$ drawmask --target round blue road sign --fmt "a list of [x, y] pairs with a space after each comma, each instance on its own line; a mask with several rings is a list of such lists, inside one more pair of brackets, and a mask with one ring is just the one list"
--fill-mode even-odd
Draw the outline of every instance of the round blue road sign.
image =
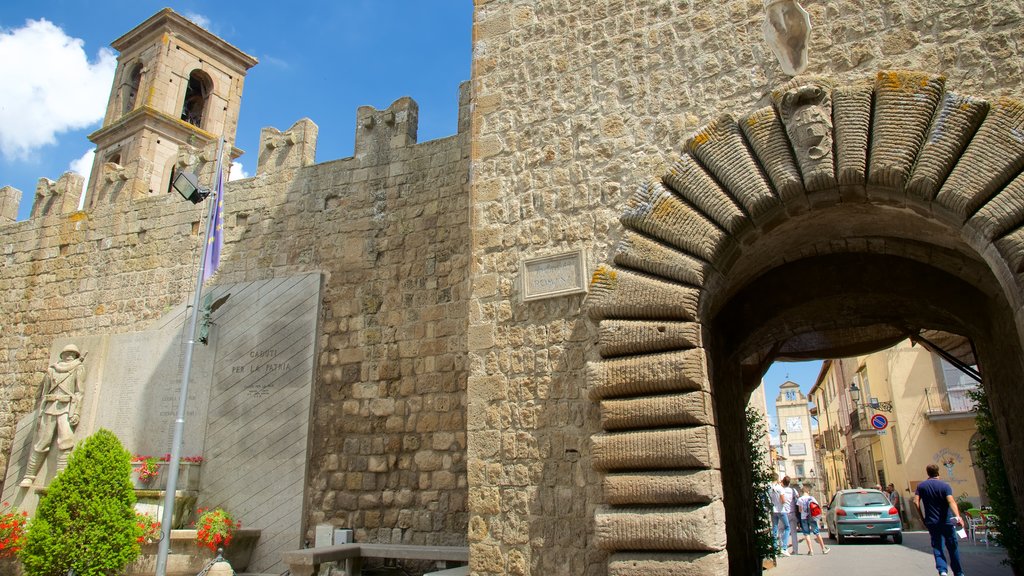
[[873, 428], [877, 430], [883, 430], [887, 427], [888, 423], [887, 419], [884, 415], [880, 414], [876, 414], [872, 416], [870, 421]]

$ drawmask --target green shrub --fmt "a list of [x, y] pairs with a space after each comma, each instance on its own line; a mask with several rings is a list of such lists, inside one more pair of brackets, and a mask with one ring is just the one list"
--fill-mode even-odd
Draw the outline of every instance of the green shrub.
[[974, 504], [970, 501], [968, 493], [963, 493], [954, 500], [956, 501], [958, 508], [962, 515], [964, 511], [974, 508]]
[[25, 545], [19, 555], [27, 576], [65, 576], [72, 567], [77, 576], [111, 576], [119, 573], [140, 554], [139, 535], [134, 509], [135, 497], [130, 478], [130, 455], [112, 432], [101, 429], [78, 446], [71, 455], [68, 467], [53, 480], [38, 506], [35, 516], [29, 526]]
[[770, 496], [771, 485], [775, 476], [762, 443], [766, 432], [762, 417], [756, 409], [748, 406], [746, 410], [745, 427], [752, 470], [753, 492], [755, 498], [754, 511], [755, 544], [760, 558], [765, 559], [775, 559], [776, 555], [775, 543], [772, 532], [772, 506]]
[[975, 417], [979, 437], [973, 444], [978, 457], [974, 465], [980, 467], [984, 473], [986, 489], [992, 511], [999, 519], [998, 527], [999, 535], [993, 534], [993, 539], [1004, 547], [1008, 556], [1003, 562], [1011, 567], [1015, 574], [1024, 574], [1024, 528], [1017, 523], [1017, 510], [1003, 460], [998, 440], [995, 421], [984, 389], [980, 387], [975, 391], [970, 392], [969, 396], [976, 402]]

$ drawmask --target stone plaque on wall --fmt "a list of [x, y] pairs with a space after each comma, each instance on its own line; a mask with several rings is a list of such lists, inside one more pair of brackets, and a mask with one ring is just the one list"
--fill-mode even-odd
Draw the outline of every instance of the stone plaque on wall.
[[[182, 382], [187, 323], [160, 330], [108, 336], [101, 381], [97, 382], [94, 390], [96, 398], [103, 399], [88, 422], [91, 431], [104, 427], [115, 433], [130, 452], [145, 455], [159, 455], [171, 452], [174, 423], [177, 415]], [[214, 354], [208, 347], [197, 343], [193, 352], [182, 448], [182, 456], [201, 455], [203, 451], [207, 401]]]
[[214, 299], [231, 294], [214, 316], [210, 340], [217, 350], [207, 402], [207, 421], [199, 506], [223, 506], [247, 528], [263, 530], [249, 570], [278, 573], [287, 568], [280, 563], [280, 552], [302, 547], [301, 527], [304, 497], [321, 281], [319, 273], [216, 287]]
[[[212, 287], [208, 292], [211, 302], [226, 297], [219, 309], [209, 314], [210, 328], [208, 344], [194, 345], [181, 455], [203, 457], [198, 506], [223, 506], [247, 528], [263, 530], [249, 568], [261, 572], [281, 572], [280, 552], [300, 548], [307, 456], [321, 278], [319, 272], [304, 275]], [[81, 422], [74, 435], [80, 441], [101, 427], [113, 431], [130, 452], [158, 456], [171, 451], [174, 425], [179, 407], [188, 308], [182, 303], [144, 332], [62, 339], [51, 345], [51, 358], [55, 360], [64, 344], [74, 343], [86, 354], [87, 375]], [[30, 449], [35, 413], [19, 421], [4, 489], [4, 499], [24, 509], [34, 510], [38, 490], [17, 489]], [[52, 461], [40, 472], [47, 482], [53, 477]]]
[[540, 257], [524, 258], [522, 268], [522, 288], [524, 301], [536, 300], [586, 292], [586, 275], [583, 250], [577, 250], [570, 252]]

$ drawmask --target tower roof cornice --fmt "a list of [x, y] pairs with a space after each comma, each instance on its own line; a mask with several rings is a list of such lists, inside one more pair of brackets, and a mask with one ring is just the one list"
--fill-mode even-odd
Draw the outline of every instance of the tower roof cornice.
[[247, 54], [169, 8], [164, 8], [110, 44], [113, 48], [121, 53], [134, 46], [148, 44], [147, 40], [151, 37], [168, 34], [178, 37], [193, 45], [201, 45], [212, 51], [219, 60], [230, 65], [243, 73], [258, 63], [256, 58]]

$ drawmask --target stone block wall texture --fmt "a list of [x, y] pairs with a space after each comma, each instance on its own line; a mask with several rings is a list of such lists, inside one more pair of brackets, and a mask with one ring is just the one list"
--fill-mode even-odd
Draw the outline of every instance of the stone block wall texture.
[[[303, 119], [284, 132], [269, 127], [263, 133], [256, 176], [228, 183], [225, 194], [225, 245], [215, 283], [243, 282], [319, 271], [323, 278], [309, 468], [306, 498], [307, 537], [311, 542], [318, 522], [355, 529], [357, 542], [465, 545], [467, 525], [465, 401], [469, 255], [468, 217], [469, 93], [467, 83], [459, 95], [460, 117], [458, 135], [416, 144], [416, 104], [405, 98], [383, 111], [361, 107], [358, 115], [376, 119], [358, 126], [356, 157], [315, 164], [316, 124]], [[6, 467], [17, 419], [31, 411], [53, 339], [142, 329], [176, 304], [190, 300], [198, 262], [203, 205], [194, 206], [168, 195], [100, 205], [89, 211], [62, 209], [67, 180], [81, 177], [68, 176], [47, 185], [31, 220], [2, 225], [3, 264], [0, 275], [0, 463]]]
[[[324, 282], [307, 514], [310, 526], [320, 522], [356, 528], [358, 541], [458, 544], [469, 541], [473, 574], [679, 574], [679, 560], [657, 546], [698, 548], [686, 573], [713, 573], [723, 566], [722, 533], [711, 530], [723, 522], [714, 421], [704, 367], [695, 291], [677, 290], [670, 333], [647, 339], [654, 310], [634, 303], [629, 315], [641, 322], [598, 327], [584, 315], [582, 295], [523, 303], [518, 283], [522, 258], [583, 248], [590, 270], [609, 259], [618, 240], [630, 242], [636, 254], [659, 249], [616, 219], [643, 220], [629, 199], [642, 184], [647, 199], [661, 193], [648, 179], [661, 174], [694, 175], [680, 155], [693, 132], [706, 124], [712, 140], [735, 136], [711, 121], [728, 112], [738, 116], [772, 103], [769, 91], [787, 81], [761, 39], [762, 1], [687, 2], [637, 0], [476, 0], [471, 104], [464, 89], [458, 136], [421, 144], [415, 143], [416, 104], [403, 98], [386, 111], [360, 109], [355, 157], [314, 165], [317, 126], [306, 119], [285, 130], [264, 130], [256, 176], [228, 185], [225, 260], [217, 281], [240, 282], [321, 269]], [[28, 222], [4, 223], [0, 277], [0, 453], [6, 458], [16, 418], [29, 412], [51, 341], [56, 337], [140, 329], [186, 297], [193, 281], [201, 210], [163, 196], [80, 212], [65, 212], [58, 180]], [[991, 99], [1019, 94], [1024, 70], [1018, 43], [1024, 9], [1021, 1], [874, 2], [804, 0], [813, 22], [808, 73], [829, 77], [846, 92], [833, 105], [872, 99], [872, 87], [857, 90], [857, 82], [883, 69], [914, 69], [945, 75], [958, 91]], [[657, 273], [698, 286], [711, 271], [700, 264], [727, 255], [702, 253], [723, 246], [718, 237], [679, 238], [692, 252]], [[668, 440], [707, 449], [674, 456], [693, 472], [630, 476], [645, 451]], [[600, 358], [639, 352], [646, 341], [654, 352], [692, 348], [696, 353], [665, 353], [662, 368], [624, 365], [590, 380]], [[742, 219], [731, 205], [705, 207], [721, 226], [705, 228], [707, 235], [723, 234]], [[655, 426], [676, 430], [662, 435], [600, 437], [600, 432]], [[795, 195], [799, 172], [775, 165], [770, 176]], [[838, 158], [834, 178], [866, 172], [854, 159]], [[634, 516], [619, 519], [608, 506], [644, 501]], [[654, 294], [662, 288], [641, 276], [622, 279]], [[757, 189], [750, 189], [751, 215], [764, 216]], [[907, 190], [935, 189], [926, 171]], [[970, 213], [970, 200], [949, 196], [948, 204]], [[624, 555], [616, 552], [631, 542], [650, 549]], [[630, 396], [653, 391], [664, 396], [657, 403]], [[905, 171], [897, 158], [883, 180]], [[868, 132], [843, 131], [867, 145]], [[830, 174], [799, 166], [822, 181]]]
[[[644, 480], [610, 474], [603, 482], [595, 470], [654, 466], [629, 447], [633, 436], [605, 438], [598, 431], [656, 426], [683, 426], [715, 436], [702, 384], [687, 388], [687, 360], [666, 358], [664, 368], [622, 366], [629, 375], [587, 374], [586, 364], [599, 365], [599, 357], [641, 352], [628, 347], [644, 341], [642, 325], [613, 327], [600, 335], [583, 313], [579, 296], [523, 303], [518, 284], [521, 258], [574, 249], [586, 250], [589, 270], [608, 260], [620, 239], [634, 248], [620, 256], [638, 255], [664, 266], [654, 273], [693, 285], [703, 285], [710, 261], [729, 262], [725, 239], [748, 215], [758, 223], [774, 217], [762, 190], [742, 180], [722, 184], [742, 193], [743, 209], [727, 203], [700, 207], [716, 224], [691, 223], [703, 233], [676, 239], [690, 254], [673, 254], [675, 261], [650, 256], [658, 247], [616, 221], [643, 220], [643, 214], [631, 212], [634, 189], [645, 205], [664, 192], [648, 179], [665, 174], [694, 176], [682, 153], [698, 127], [711, 144], [740, 136], [733, 124], [711, 122], [725, 113], [738, 117], [773, 103], [770, 91], [787, 81], [762, 38], [763, 4], [758, 0], [734, 0], [723, 2], [477, 0], [474, 23], [472, 154], [472, 285], [470, 306], [468, 403], [471, 571], [475, 574], [593, 574], [720, 573], [724, 568], [721, 533], [699, 534], [712, 540], [687, 542], [691, 534], [658, 528], [678, 516], [711, 528], [721, 521], [720, 494], [691, 490], [680, 504], [672, 501], [675, 485], [686, 485], [684, 478], [644, 475]], [[813, 24], [808, 74], [828, 77], [845, 92], [834, 106], [871, 102], [873, 86], [856, 89], [882, 69], [912, 69], [945, 75], [958, 92], [993, 99], [1020, 94], [1024, 70], [1016, 41], [1024, 22], [1024, 3], [964, 1], [954, 3], [805, 1]], [[783, 197], [867, 170], [853, 158], [841, 155], [831, 173], [818, 164], [765, 167]], [[619, 317], [674, 320], [673, 349], [702, 347], [699, 336], [685, 333], [698, 305], [695, 292], [675, 291], [671, 317], [655, 316], [639, 296], [622, 304], [633, 307]], [[629, 504], [642, 497], [664, 507], [617, 519], [604, 507], [620, 499]], [[623, 555], [602, 550], [686, 548], [700, 550], [685, 569], [677, 558], [655, 550]], [[636, 290], [659, 294], [658, 282], [621, 276], [594, 279], [600, 285], [634, 281]], [[703, 461], [680, 464], [717, 475], [717, 454], [706, 453]], [[651, 408], [629, 395], [677, 391]], [[881, 146], [896, 149], [904, 132], [894, 131]], [[865, 141], [870, 132], [851, 130], [842, 133]], [[631, 330], [638, 334], [617, 341], [616, 331]], [[694, 157], [718, 151], [694, 146]], [[894, 177], [879, 170], [877, 186]], [[683, 444], [694, 442], [687, 433], [676, 432]], [[627, 397], [598, 405], [593, 399]], [[917, 187], [929, 187], [925, 170]], [[651, 454], [662, 440], [651, 436]], [[760, 141], [769, 148], [777, 144], [769, 137]], [[906, 173], [895, 160], [891, 172]], [[693, 509], [694, 500], [711, 504]], [[649, 535], [630, 544], [636, 533]]]

